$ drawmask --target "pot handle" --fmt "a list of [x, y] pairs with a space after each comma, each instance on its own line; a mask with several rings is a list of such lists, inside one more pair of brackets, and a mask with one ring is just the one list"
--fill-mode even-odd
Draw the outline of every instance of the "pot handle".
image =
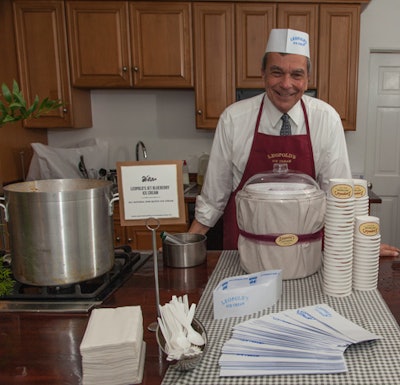
[[113, 193], [113, 198], [110, 200], [109, 205], [109, 216], [112, 216], [113, 215], [114, 207], [114, 203], [115, 201], [119, 201], [119, 193], [115, 193], [114, 195]]
[[[5, 205], [1, 203], [0, 204], [0, 208], [1, 206], [4, 210], [4, 216], [5, 214], [4, 218], [7, 223], [9, 218], [8, 214], [8, 210], [6, 206], [7, 205]], [[5, 201], [5, 198], [4, 197], [0, 197], [0, 201]]]

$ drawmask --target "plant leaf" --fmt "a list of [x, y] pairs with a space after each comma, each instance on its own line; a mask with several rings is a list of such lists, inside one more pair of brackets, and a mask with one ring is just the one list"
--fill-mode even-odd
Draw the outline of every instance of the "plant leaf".
[[9, 103], [11, 103], [13, 99], [12, 96], [11, 92], [7, 85], [4, 83], [3, 82], [1, 89], [2, 87], [2, 93], [4, 97], [5, 100]]
[[27, 119], [31, 117], [36, 118], [60, 107], [65, 104], [60, 100], [52, 100], [47, 97], [40, 102], [38, 94], [35, 97], [33, 103], [29, 107], [17, 83], [14, 79], [11, 93], [11, 91], [4, 82], [1, 87], [5, 103], [0, 99], [0, 126], [5, 123], [9, 123], [23, 119]]
[[32, 115], [36, 110], [38, 106], [39, 102], [39, 98], [38, 95], [36, 95], [33, 103], [26, 111], [27, 115], [28, 116]]
[[21, 92], [17, 91], [14, 91], [13, 94], [14, 101], [20, 103], [20, 105], [26, 108], [26, 102]]
[[14, 78], [13, 83], [13, 94], [19, 94], [20, 92], [19, 86], [16, 80]]

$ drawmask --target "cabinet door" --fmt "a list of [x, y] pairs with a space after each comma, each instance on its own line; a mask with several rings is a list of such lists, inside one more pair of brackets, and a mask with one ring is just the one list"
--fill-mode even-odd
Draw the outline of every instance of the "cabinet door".
[[333, 106], [339, 112], [345, 130], [355, 130], [356, 126], [357, 98], [357, 83], [359, 44], [360, 4], [345, 5], [333, 4], [331, 5], [320, 5], [319, 58], [318, 91], [319, 97]]
[[114, 221], [113, 232], [114, 230], [114, 247], [116, 247], [127, 244], [127, 238], [125, 228], [120, 225], [119, 221]]
[[86, 91], [72, 90], [70, 84], [65, 25], [64, 5], [62, 1], [14, 1], [14, 17], [17, 51], [21, 88], [26, 99], [30, 105], [33, 101], [36, 94], [41, 98], [49, 97], [53, 99], [61, 99], [66, 105], [37, 119], [30, 119], [24, 123], [26, 127], [38, 127], [42, 128], [61, 127], [91, 127], [90, 93]]
[[124, 243], [128, 245], [133, 249], [138, 249], [137, 244], [137, 232], [135, 228], [130, 226], [126, 226], [128, 227], [125, 227], [126, 239], [126, 243]]
[[68, 25], [69, 46], [71, 58], [72, 80], [74, 86], [95, 88], [110, 87], [126, 88], [132, 86], [132, 80], [130, 54], [130, 47], [128, 39], [128, 3], [124, 1], [66, 1]]
[[238, 3], [236, 7], [236, 84], [237, 88], [264, 88], [264, 82], [261, 76], [261, 63], [266, 47], [269, 34], [271, 29], [275, 27], [276, 11], [276, 4], [264, 4], [256, 3], [252, 4], [244, 3]]
[[[27, 129], [23, 127], [22, 122], [17, 122], [10, 124], [6, 124], [0, 127], [0, 195], [4, 194], [2, 187], [7, 184], [25, 180], [26, 174], [24, 173], [28, 170], [32, 154], [32, 148], [30, 143], [35, 142], [47, 143], [47, 129]], [[8, 60], [0, 59], [0, 82], [12, 86], [13, 79], [18, 79], [18, 67], [14, 34], [13, 6], [11, 1], [0, 1], [0, 36], [7, 37], [2, 39], [2, 57]], [[0, 249], [9, 250], [9, 247], [1, 247], [2, 242], [8, 242], [8, 238], [6, 226], [3, 222], [0, 226]], [[4, 217], [4, 211], [0, 209], [0, 217]]]
[[[144, 225], [120, 226], [120, 219], [119, 202], [115, 202], [113, 214], [114, 222], [114, 246], [129, 245], [132, 249], [141, 250], [152, 250], [152, 232]], [[160, 234], [164, 231], [171, 233], [180, 233], [187, 232], [189, 227], [187, 219], [186, 222], [182, 224], [162, 225], [160, 227], [156, 232], [156, 242], [158, 248], [162, 246]], [[187, 207], [186, 208], [186, 218], [188, 218]]]
[[134, 86], [144, 88], [193, 88], [191, 9], [191, 3], [130, 2], [131, 48], [133, 55]]
[[[132, 227], [132, 229], [136, 229], [135, 232], [135, 238], [136, 242], [134, 247], [139, 250], [152, 250], [153, 246], [152, 241], [152, 236], [153, 236], [152, 232], [147, 229], [143, 226], [141, 227]], [[157, 248], [162, 248], [162, 243], [161, 234], [163, 231], [167, 232], [171, 234], [180, 233], [184, 233], [188, 231], [188, 225], [185, 224], [181, 225], [165, 225], [159, 228], [156, 232], [156, 242]]]
[[196, 73], [195, 78], [196, 115], [196, 128], [215, 129], [220, 115], [226, 107], [235, 100], [234, 32], [234, 5], [227, 3], [213, 3], [193, 3], [194, 21], [194, 45]]
[[308, 33], [310, 38], [310, 54], [312, 66], [312, 70], [309, 84], [309, 88], [313, 89], [317, 88], [317, 77], [318, 49], [317, 51], [318, 43], [318, 5], [314, 4], [287, 4], [283, 3], [278, 5], [278, 9], [277, 28], [289, 28], [294, 29]]

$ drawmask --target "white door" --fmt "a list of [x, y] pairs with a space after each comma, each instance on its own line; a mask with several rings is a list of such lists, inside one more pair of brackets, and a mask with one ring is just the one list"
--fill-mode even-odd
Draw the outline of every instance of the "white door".
[[382, 205], [372, 205], [371, 214], [380, 217], [381, 224], [382, 242], [400, 247], [400, 53], [371, 53], [370, 58], [369, 87], [369, 100], [368, 109], [366, 166], [365, 171], [367, 180], [372, 183], [374, 192], [382, 198]]

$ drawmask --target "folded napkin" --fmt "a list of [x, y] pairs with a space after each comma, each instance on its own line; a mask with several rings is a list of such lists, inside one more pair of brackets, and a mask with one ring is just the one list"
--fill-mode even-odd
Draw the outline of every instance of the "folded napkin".
[[145, 350], [145, 344], [143, 341], [143, 319], [140, 306], [129, 306], [125, 307], [94, 309], [91, 314], [83, 339], [80, 346], [80, 350], [82, 357], [83, 385], [97, 384], [118, 385], [124, 385], [140, 383], [142, 381]]

